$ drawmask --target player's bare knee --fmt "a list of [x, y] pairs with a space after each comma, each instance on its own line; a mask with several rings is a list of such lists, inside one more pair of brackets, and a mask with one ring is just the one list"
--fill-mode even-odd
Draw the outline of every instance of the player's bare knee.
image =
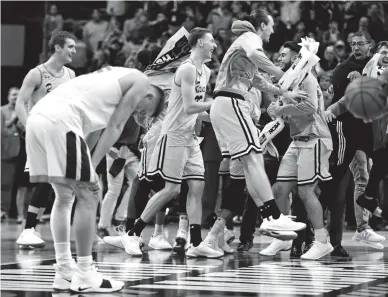
[[[204, 189], [205, 184], [204, 180], [190, 180], [186, 181], [188, 182], [189, 191], [193, 193], [202, 193]], [[202, 194], [199, 195], [202, 196]]]
[[75, 193], [77, 197], [77, 203], [87, 204], [91, 207], [93, 207], [97, 205], [99, 201], [99, 193], [91, 189], [88, 183], [82, 182], [77, 182], [72, 185], [72, 186]]
[[52, 183], [51, 185], [55, 193], [55, 201], [56, 205], [62, 206], [72, 206], [76, 197], [73, 194], [73, 189], [70, 187], [66, 185]]
[[176, 198], [180, 192], [180, 184], [170, 183], [171, 182], [166, 182], [164, 189], [161, 191], [167, 192], [169, 196], [169, 200]]
[[315, 196], [315, 184], [310, 184], [306, 185], [302, 185], [298, 186], [298, 192], [299, 196], [303, 202], [310, 200], [308, 199], [312, 199], [317, 196]]

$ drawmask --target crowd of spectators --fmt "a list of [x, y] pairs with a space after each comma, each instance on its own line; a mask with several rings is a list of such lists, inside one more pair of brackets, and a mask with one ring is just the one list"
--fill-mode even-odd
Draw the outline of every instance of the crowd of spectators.
[[266, 54], [275, 62], [278, 51], [283, 43], [290, 40], [299, 41], [303, 37], [308, 36], [320, 42], [319, 56], [321, 60], [317, 68], [318, 75], [328, 76], [337, 64], [347, 58], [350, 51], [349, 40], [353, 33], [361, 29], [369, 32], [375, 43], [388, 38], [388, 24], [387, 20], [388, 4], [383, 2], [349, 1], [344, 2], [298, 1], [271, 2], [263, 1], [236, 1], [232, 2], [220, 1], [160, 1], [148, 2], [108, 1], [105, 9], [93, 9], [90, 20], [64, 20], [56, 5], [52, 5], [45, 19], [46, 32], [50, 35], [53, 30], [65, 30], [73, 32], [79, 40], [77, 42], [77, 51], [72, 64], [78, 74], [95, 70], [106, 65], [134, 67], [137, 52], [145, 49], [151, 50], [156, 47], [162, 47], [168, 39], [183, 25], [188, 31], [195, 27], [206, 27], [212, 30], [218, 46], [209, 65], [213, 72], [211, 84], [213, 88], [219, 64], [235, 37], [231, 31], [231, 24], [243, 13], [249, 13], [254, 9], [265, 9], [273, 16], [275, 24], [274, 31], [269, 43], [265, 45]]

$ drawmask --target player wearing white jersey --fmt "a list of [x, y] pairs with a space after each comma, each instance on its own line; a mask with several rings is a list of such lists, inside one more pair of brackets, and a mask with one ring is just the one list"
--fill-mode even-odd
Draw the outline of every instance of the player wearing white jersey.
[[[124, 283], [110, 279], [98, 273], [92, 265], [93, 260], [91, 255], [95, 229], [96, 214], [100, 188], [98, 178], [95, 169], [105, 155], [121, 135], [124, 125], [132, 114], [138, 113], [144, 116], [153, 116], [159, 112], [164, 100], [163, 92], [151, 84], [146, 76], [137, 70], [118, 67], [107, 67], [91, 74], [83, 75], [60, 86], [39, 101], [31, 111], [27, 121], [27, 153], [30, 157], [30, 177], [32, 182], [50, 182], [57, 197], [52, 213], [51, 225], [57, 262], [54, 282], [57, 289], [70, 289], [77, 292], [112, 292], [122, 289]], [[71, 207], [74, 199], [72, 195], [74, 190], [78, 200], [74, 216], [75, 237], [77, 250], [78, 266], [73, 269], [70, 245], [70, 227]], [[104, 129], [91, 157], [89, 148], [85, 141], [92, 133]]]
[[[326, 181], [332, 179], [329, 170], [329, 158], [332, 151], [332, 141], [329, 129], [324, 118], [324, 105], [323, 94], [317, 80], [312, 74], [308, 73], [304, 79], [296, 88], [308, 91], [309, 100], [301, 100], [290, 102], [283, 101], [281, 105], [277, 102], [271, 103], [267, 110], [269, 115], [275, 117], [286, 117], [289, 124], [292, 141], [281, 161], [277, 176], [277, 180], [273, 187], [273, 191], [279, 205], [283, 205], [283, 213], [290, 207], [287, 202], [290, 193], [296, 187], [300, 198], [303, 202], [310, 220], [314, 228], [315, 240], [311, 248], [301, 256], [301, 259], [316, 260], [332, 252], [333, 248], [327, 239], [323, 223], [323, 214], [322, 207], [315, 192], [319, 181]], [[286, 71], [296, 63], [301, 47], [295, 42], [286, 42], [283, 47], [278, 60], [280, 66]], [[274, 255], [277, 251], [290, 249], [293, 242], [274, 239], [268, 247], [259, 253], [263, 255]], [[260, 229], [265, 229], [264, 222]]]
[[[264, 169], [264, 163], [257, 130], [249, 113], [249, 92], [252, 86], [264, 92], [286, 96], [287, 98], [304, 97], [304, 92], [291, 92], [280, 89], [265, 80], [256, 70], [260, 69], [279, 78], [283, 75], [282, 71], [271, 62], [265, 55], [262, 48], [263, 40], [267, 42], [273, 31], [274, 20], [264, 10], [254, 10], [250, 16], [246, 16], [243, 21], [235, 21], [232, 26], [232, 31], [239, 36], [230, 47], [224, 57], [217, 78], [215, 92], [215, 99], [210, 114], [212, 124], [222, 152], [228, 151], [232, 159], [238, 158], [242, 161], [248, 190], [261, 212], [264, 218], [270, 218], [270, 228], [274, 231], [293, 231], [305, 228], [305, 224], [294, 222], [281, 214], [274, 199], [269, 181]], [[229, 210], [224, 208], [203, 243], [212, 242], [225, 227], [225, 223], [233, 213]], [[260, 182], [255, 182], [256, 178]]]
[[201, 199], [204, 186], [204, 168], [202, 156], [195, 134], [194, 127], [199, 114], [205, 119], [210, 117], [205, 111], [210, 109], [211, 102], [203, 102], [206, 91], [206, 86], [210, 76], [210, 71], [203, 63], [212, 57], [212, 53], [216, 46], [213, 36], [209, 30], [195, 27], [190, 33], [188, 42], [192, 49], [190, 58], [179, 66], [173, 79], [167, 112], [162, 124], [161, 135], [155, 148], [148, 169], [150, 175], [160, 174], [165, 181], [165, 187], [151, 198], [142, 214], [133, 227], [127, 234], [122, 236], [122, 241], [127, 253], [134, 255], [141, 255], [142, 253], [139, 247], [140, 235], [142, 231], [155, 214], [159, 210], [170, 200], [178, 195], [180, 188], [180, 184], [184, 178], [188, 181], [189, 189], [187, 200], [187, 211], [190, 223], [190, 229], [191, 245], [187, 252], [187, 256], [195, 256], [219, 257], [224, 254], [210, 247], [200, 248], [201, 238], [201, 221], [202, 211]]
[[[49, 42], [50, 50], [52, 54], [48, 61], [36, 67], [29, 71], [24, 80], [16, 104], [16, 111], [21, 122], [25, 128], [28, 113], [31, 109], [40, 99], [60, 85], [75, 77], [74, 71], [64, 66], [72, 61], [72, 57], [75, 53], [75, 37], [69, 33], [64, 31], [60, 31], [53, 34]], [[17, 240], [18, 245], [26, 247], [45, 247], [45, 242], [41, 238], [39, 233], [35, 231], [36, 226], [44, 212], [48, 203], [49, 194], [52, 190], [50, 184], [40, 183], [36, 185], [29, 205], [25, 227], [23, 231]], [[24, 205], [24, 198], [23, 191], [27, 187], [19, 187], [17, 200], [22, 199], [22, 205]], [[26, 179], [28, 179], [28, 172], [25, 172]], [[26, 171], [28, 171], [28, 164], [26, 164]], [[17, 212], [23, 213], [22, 209]]]

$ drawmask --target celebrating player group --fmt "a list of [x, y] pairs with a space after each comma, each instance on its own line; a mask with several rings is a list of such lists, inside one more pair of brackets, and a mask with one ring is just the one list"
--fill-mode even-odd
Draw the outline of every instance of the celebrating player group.
[[[246, 223], [254, 230], [258, 213], [262, 221], [259, 231], [274, 239], [260, 254], [270, 257], [283, 250], [291, 250], [291, 256], [306, 260], [316, 260], [330, 254], [347, 255], [341, 244], [345, 202], [339, 186], [359, 150], [374, 161], [367, 185], [357, 198], [358, 207], [388, 220], [388, 210], [380, 208], [377, 197], [378, 184], [388, 173], [387, 121], [388, 117], [388, 80], [387, 51], [371, 56], [370, 36], [364, 32], [355, 33], [351, 42], [353, 54], [338, 66], [333, 77], [334, 99], [327, 104], [316, 75], [315, 41], [306, 38], [300, 43], [289, 41], [282, 46], [276, 66], [265, 54], [263, 46], [274, 32], [274, 19], [264, 10], [255, 10], [233, 22], [231, 30], [237, 37], [224, 56], [218, 70], [213, 96], [209, 96], [208, 87], [212, 74], [206, 63], [211, 60], [217, 46], [210, 29], [195, 28], [188, 32], [183, 28], [170, 38], [163, 49], [150, 58], [155, 62], [140, 69], [108, 66], [95, 72], [76, 77], [73, 71], [66, 67], [75, 52], [75, 37], [66, 32], [55, 32], [50, 41], [52, 56], [47, 62], [31, 70], [24, 80], [17, 102], [17, 112], [26, 130], [27, 169], [31, 183], [38, 183], [38, 190], [31, 201], [25, 228], [17, 241], [19, 246], [42, 247], [46, 244], [34, 229], [48, 202], [41, 199], [53, 187], [55, 198], [50, 221], [56, 257], [53, 289], [80, 292], [112, 292], [122, 290], [124, 283], [97, 272], [93, 264], [92, 252], [96, 229], [96, 214], [102, 191], [101, 181], [95, 169], [107, 157], [108, 188], [115, 189], [107, 194], [102, 204], [98, 231], [105, 243], [122, 249], [131, 256], [142, 256], [144, 252], [142, 231], [156, 217], [155, 231], [148, 246], [157, 249], [170, 249], [187, 257], [219, 258], [234, 251], [229, 245], [231, 241], [226, 225], [244, 204], [252, 203], [244, 213]], [[204, 160], [200, 146], [198, 128], [205, 125], [212, 126], [223, 158], [220, 174], [230, 175], [230, 181], [223, 189], [221, 207], [205, 239], [201, 236], [203, 191], [206, 185]], [[161, 231], [165, 210], [179, 196], [179, 226], [174, 243], [169, 243]], [[375, 233], [360, 217], [353, 240], [381, 250], [384, 237]], [[127, 221], [122, 224], [126, 230], [109, 230], [116, 202], [120, 205], [117, 210]], [[77, 255], [76, 264], [72, 257], [70, 238], [72, 207], [77, 196], [73, 223]], [[274, 178], [270, 178], [265, 155], [274, 155], [277, 163]], [[279, 155], [275, 142], [280, 137], [289, 139], [286, 151]], [[260, 132], [258, 123], [264, 110], [272, 120]], [[380, 100], [378, 110], [362, 111], [360, 104], [373, 104], [372, 100]], [[118, 202], [124, 175], [128, 181], [128, 188]], [[324, 213], [327, 207], [330, 211], [330, 225], [324, 226]], [[140, 152], [136, 144], [141, 129], [144, 133]], [[238, 251], [249, 250], [248, 239], [239, 246]], [[361, 93], [364, 87], [372, 93], [365, 99]], [[366, 76], [375, 82], [372, 89], [364, 80]], [[168, 55], [168, 50], [175, 50], [179, 45], [179, 54]], [[295, 207], [305, 213], [302, 217], [294, 213]], [[296, 194], [291, 206], [289, 196], [294, 190]], [[245, 188], [249, 194], [246, 202], [243, 198]], [[301, 237], [305, 242], [303, 251]]]

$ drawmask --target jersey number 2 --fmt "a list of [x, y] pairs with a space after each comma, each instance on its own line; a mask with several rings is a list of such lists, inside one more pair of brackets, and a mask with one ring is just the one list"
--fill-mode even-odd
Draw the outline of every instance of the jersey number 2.
[[46, 86], [46, 93], [49, 93], [50, 92], [52, 88], [52, 84], [51, 83], [47, 83], [49, 84], [46, 84], [45, 88]]

